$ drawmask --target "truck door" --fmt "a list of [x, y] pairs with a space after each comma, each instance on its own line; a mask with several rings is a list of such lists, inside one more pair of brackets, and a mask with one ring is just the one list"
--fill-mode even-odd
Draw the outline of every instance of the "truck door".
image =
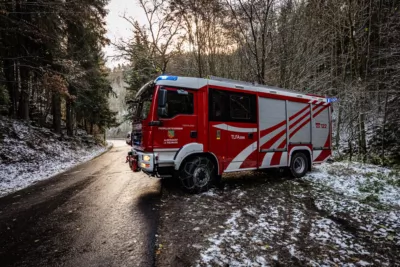
[[163, 125], [154, 128], [153, 138], [154, 150], [170, 151], [175, 153], [181, 147], [188, 143], [197, 142], [197, 92], [192, 90], [180, 89], [169, 87], [164, 87], [167, 91], [167, 100], [165, 113], [159, 118]]
[[226, 96], [224, 92], [219, 90], [209, 89], [209, 125], [208, 129], [209, 151], [214, 154], [217, 158], [219, 163], [219, 169], [221, 174], [224, 169], [224, 167], [227, 145], [228, 140], [227, 125], [223, 115], [226, 111], [225, 103], [224, 101]]
[[225, 172], [234, 171], [243, 169], [256, 168], [258, 157], [258, 138], [256, 94], [241, 93], [229, 91], [210, 89], [210, 123], [209, 127], [210, 137], [210, 149], [214, 149], [218, 154], [222, 156], [223, 162], [223, 168]]

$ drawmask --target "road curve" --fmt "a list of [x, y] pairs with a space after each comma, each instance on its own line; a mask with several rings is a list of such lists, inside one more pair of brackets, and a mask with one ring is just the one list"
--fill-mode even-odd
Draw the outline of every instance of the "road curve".
[[160, 189], [160, 181], [140, 173], [132, 173], [125, 162], [125, 158], [129, 147], [122, 141], [112, 141], [114, 145], [110, 151], [99, 157], [66, 172], [51, 179], [40, 182], [30, 187], [0, 199], [0, 266], [7, 266], [126, 266], [152, 266], [154, 262], [154, 237], [156, 229], [157, 219], [156, 203]]

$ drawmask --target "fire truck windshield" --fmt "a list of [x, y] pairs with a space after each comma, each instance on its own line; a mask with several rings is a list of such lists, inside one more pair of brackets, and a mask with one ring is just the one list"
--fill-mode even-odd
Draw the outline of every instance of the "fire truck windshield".
[[147, 117], [149, 113], [151, 104], [151, 99], [147, 100], [144, 100], [142, 104], [141, 102], [140, 118], [140, 119], [145, 120]]
[[153, 94], [154, 89], [154, 85], [150, 84], [146, 84], [146, 85], [142, 87], [139, 91], [136, 96], [136, 103], [134, 107], [133, 106], [133, 111], [134, 119], [141, 120], [145, 120], [147, 117], [149, 113]]
[[137, 120], [145, 120], [147, 117], [149, 113], [151, 104], [151, 98], [149, 99], [141, 99], [140, 102], [136, 102], [133, 106], [133, 118]]

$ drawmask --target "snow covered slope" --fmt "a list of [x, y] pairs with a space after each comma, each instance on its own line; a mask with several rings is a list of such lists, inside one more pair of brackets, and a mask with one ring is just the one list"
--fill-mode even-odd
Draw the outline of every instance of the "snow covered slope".
[[317, 184], [323, 185], [333, 190], [338, 193], [346, 195], [348, 197], [352, 197], [367, 201], [374, 201], [389, 205], [392, 205], [400, 207], [400, 170], [392, 169], [369, 164], [364, 164], [357, 162], [336, 162], [332, 164], [327, 163], [316, 166], [313, 172], [307, 175], [305, 179]]
[[106, 147], [96, 143], [93, 137], [89, 136], [83, 131], [78, 131], [77, 136], [73, 138], [52, 133], [49, 129], [30, 126], [23, 122], [7, 119], [1, 116], [0, 121], [0, 197], [26, 187], [40, 180], [46, 179], [71, 167], [79, 163], [89, 160], [105, 151]]

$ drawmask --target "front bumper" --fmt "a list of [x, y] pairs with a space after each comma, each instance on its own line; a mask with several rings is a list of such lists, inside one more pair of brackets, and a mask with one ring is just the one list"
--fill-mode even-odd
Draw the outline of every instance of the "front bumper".
[[138, 156], [138, 165], [142, 170], [143, 171], [147, 173], [152, 174], [155, 172], [155, 157], [154, 153], [147, 153], [139, 151], [134, 150], [133, 153], [133, 154]]

